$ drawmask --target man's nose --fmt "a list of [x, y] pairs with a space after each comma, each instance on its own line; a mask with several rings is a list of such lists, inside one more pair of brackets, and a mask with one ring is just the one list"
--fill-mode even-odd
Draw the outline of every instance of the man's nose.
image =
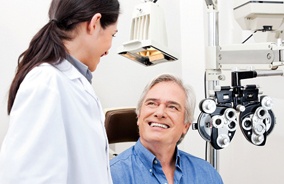
[[162, 104], [158, 106], [155, 111], [154, 116], [158, 118], [165, 118], [166, 116], [166, 109], [165, 105]]

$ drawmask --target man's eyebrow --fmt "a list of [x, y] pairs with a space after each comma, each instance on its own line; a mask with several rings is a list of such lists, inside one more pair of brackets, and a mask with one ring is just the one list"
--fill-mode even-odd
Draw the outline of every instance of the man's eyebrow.
[[[166, 101], [166, 104], [169, 104], [176, 105], [180, 108], [182, 108], [182, 105], [179, 103], [178, 102], [169, 100], [170, 101]], [[156, 101], [154, 102], [159, 101], [161, 101], [159, 99], [155, 98], [149, 98], [145, 99], [145, 102], [152, 101]]]
[[179, 103], [175, 101], [168, 101], [165, 103], [170, 104], [176, 105], [180, 108], [182, 108], [182, 105]]
[[144, 102], [153, 101], [159, 101], [159, 99], [155, 98], [148, 98], [144, 100], [146, 101]]

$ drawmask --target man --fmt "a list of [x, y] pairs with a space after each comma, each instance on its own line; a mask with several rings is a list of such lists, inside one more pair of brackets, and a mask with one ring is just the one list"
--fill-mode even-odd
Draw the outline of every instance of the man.
[[222, 179], [216, 170], [206, 161], [179, 150], [177, 146], [182, 140], [192, 123], [195, 105], [195, 96], [192, 90], [185, 88], [181, 80], [171, 75], [164, 74], [153, 80], [144, 90], [137, 107], [137, 115], [138, 119], [137, 124], [139, 128], [140, 138], [134, 146], [123, 152], [111, 160], [111, 172], [114, 184], [120, 183], [123, 184], [153, 184], [157, 183], [166, 184], [164, 183], [172, 184], [176, 183], [187, 184], [223, 184]]

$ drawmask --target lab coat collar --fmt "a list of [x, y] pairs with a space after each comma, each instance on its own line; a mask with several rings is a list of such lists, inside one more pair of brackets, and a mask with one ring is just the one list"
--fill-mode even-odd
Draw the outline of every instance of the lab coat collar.
[[56, 65], [54, 66], [57, 68], [71, 80], [79, 80], [82, 84], [85, 90], [98, 101], [98, 98], [94, 91], [93, 87], [85, 77], [85, 76], [82, 75], [69, 61], [65, 59], [66, 60], [64, 60]]

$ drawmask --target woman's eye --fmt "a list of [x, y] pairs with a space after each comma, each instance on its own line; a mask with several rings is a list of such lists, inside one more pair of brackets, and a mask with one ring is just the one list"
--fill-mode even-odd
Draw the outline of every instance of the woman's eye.
[[112, 37], [116, 37], [116, 35], [118, 31], [117, 29], [114, 33], [113, 35], [112, 33]]

